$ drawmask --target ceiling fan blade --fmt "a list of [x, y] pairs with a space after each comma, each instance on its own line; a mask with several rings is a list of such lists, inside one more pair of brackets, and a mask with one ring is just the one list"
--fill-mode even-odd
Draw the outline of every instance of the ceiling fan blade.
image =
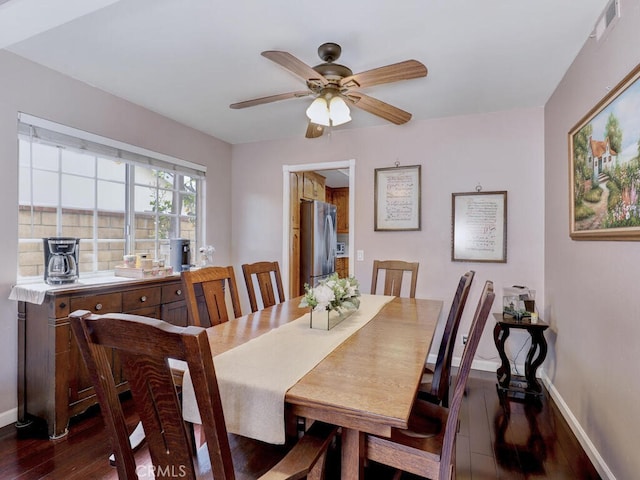
[[348, 88], [363, 88], [388, 83], [427, 76], [427, 68], [421, 63], [415, 60], [408, 60], [401, 62], [373, 69], [346, 77], [340, 80], [340, 86]]
[[324, 126], [310, 122], [309, 121], [305, 136], [307, 138], [317, 138], [323, 135], [324, 131]]
[[351, 91], [345, 94], [349, 104], [385, 119], [397, 125], [403, 124], [409, 121], [412, 116], [410, 113], [384, 102], [359, 92]]
[[310, 95], [313, 93], [310, 91], [297, 91], [295, 92], [291, 92], [280, 94], [263, 97], [241, 102], [231, 104], [230, 108], [234, 109], [238, 109], [250, 107], [263, 104], [287, 99], [292, 98], [298, 98]]
[[289, 53], [282, 51], [265, 51], [260, 54], [270, 60], [282, 66], [307, 82], [317, 82], [324, 86], [328, 84], [327, 79], [322, 75], [306, 64]]

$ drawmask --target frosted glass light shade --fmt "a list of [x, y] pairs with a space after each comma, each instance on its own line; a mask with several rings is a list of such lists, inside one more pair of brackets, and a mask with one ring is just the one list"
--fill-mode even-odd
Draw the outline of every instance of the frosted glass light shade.
[[306, 115], [313, 123], [325, 126], [330, 126], [330, 118], [328, 105], [326, 101], [323, 97], [318, 97], [311, 104], [306, 111]]
[[351, 121], [350, 111], [345, 101], [341, 97], [335, 96], [330, 100], [329, 109], [329, 115], [333, 126], [337, 126]]

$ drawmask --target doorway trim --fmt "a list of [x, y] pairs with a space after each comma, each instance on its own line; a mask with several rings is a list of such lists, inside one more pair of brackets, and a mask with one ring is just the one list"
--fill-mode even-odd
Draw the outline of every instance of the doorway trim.
[[353, 276], [354, 270], [355, 222], [355, 159], [341, 161], [288, 165], [283, 165], [283, 230], [282, 271], [287, 273], [283, 276], [283, 285], [285, 292], [290, 292], [289, 286], [290, 282], [289, 260], [290, 250], [290, 221], [291, 217], [290, 204], [290, 173], [298, 172], [324, 170], [349, 169], [349, 251], [348, 255], [349, 263], [349, 274]]

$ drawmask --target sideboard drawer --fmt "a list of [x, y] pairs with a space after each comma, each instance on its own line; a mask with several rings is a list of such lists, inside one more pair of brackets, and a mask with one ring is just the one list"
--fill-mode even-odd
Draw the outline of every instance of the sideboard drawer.
[[183, 286], [181, 282], [177, 282], [173, 284], [167, 285], [162, 287], [162, 303], [164, 304], [172, 302], [184, 300], [185, 296]]
[[123, 292], [122, 309], [123, 312], [127, 312], [147, 307], [159, 305], [161, 301], [161, 287], [150, 287], [148, 288], [137, 289]]
[[70, 311], [72, 312], [76, 310], [88, 310], [96, 314], [100, 314], [118, 312], [122, 312], [122, 295], [119, 293], [111, 293], [109, 294], [97, 295], [91, 296], [71, 298], [70, 303]]

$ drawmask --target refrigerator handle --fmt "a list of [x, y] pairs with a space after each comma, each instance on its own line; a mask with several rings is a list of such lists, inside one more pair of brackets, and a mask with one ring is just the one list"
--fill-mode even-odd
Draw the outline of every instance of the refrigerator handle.
[[325, 218], [325, 225], [327, 236], [325, 240], [328, 245], [328, 248], [325, 244], [325, 249], [327, 256], [325, 260], [328, 265], [333, 259], [334, 268], [335, 270], [335, 265], [336, 247], [334, 227], [331, 215], [327, 215]]

